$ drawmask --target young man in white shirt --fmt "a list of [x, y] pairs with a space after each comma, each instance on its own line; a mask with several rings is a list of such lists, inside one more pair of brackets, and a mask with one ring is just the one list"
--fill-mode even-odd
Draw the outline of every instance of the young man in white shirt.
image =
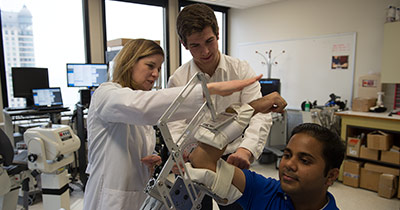
[[[195, 73], [200, 72], [205, 73], [208, 82], [226, 81], [249, 78], [256, 76], [255, 73], [247, 62], [222, 54], [218, 48], [218, 41], [219, 37], [218, 28], [218, 24], [213, 10], [209, 7], [203, 4], [192, 4], [184, 8], [179, 14], [177, 18], [177, 31], [182, 45], [191, 53], [193, 58], [188, 62], [179, 67], [170, 78], [168, 83], [168, 87], [173, 87], [184, 86]], [[227, 162], [242, 169], [248, 169], [253, 161], [259, 158], [264, 148], [272, 123], [272, 119], [271, 114], [267, 114], [258, 113], [251, 120], [243, 135], [228, 145], [224, 154]], [[261, 97], [260, 84], [254, 83], [241, 91], [225, 97], [211, 96], [215, 108], [218, 113], [224, 111], [226, 107], [234, 103], [247, 103]], [[187, 123], [182, 121], [178, 122], [173, 122], [169, 124], [174, 139], [180, 136]], [[225, 207], [220, 206], [220, 209], [242, 209], [239, 205], [233, 205]], [[203, 202], [203, 209], [212, 209], [211, 200], [207, 204]]]

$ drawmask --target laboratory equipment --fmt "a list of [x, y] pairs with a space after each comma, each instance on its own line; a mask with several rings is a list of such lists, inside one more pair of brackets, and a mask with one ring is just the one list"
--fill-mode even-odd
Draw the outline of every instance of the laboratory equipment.
[[28, 165], [29, 169], [41, 172], [43, 206], [45, 210], [51, 210], [64, 208], [66, 210], [70, 210], [69, 183], [68, 174], [65, 168], [68, 164], [72, 163], [74, 159], [73, 153], [80, 148], [80, 139], [75, 135], [70, 127], [66, 125], [50, 124], [48, 126], [31, 128], [24, 133], [24, 140], [28, 149]]
[[371, 107], [368, 109], [372, 112], [384, 112], [388, 109], [384, 106], [383, 102], [383, 98], [384, 92], [377, 92], [378, 96], [377, 103], [376, 101], [376, 106]]
[[[185, 210], [201, 208], [201, 202], [205, 194], [209, 195], [219, 202], [227, 202], [203, 185], [198, 184], [192, 181], [189, 174], [183, 159], [183, 153], [191, 149], [193, 144], [191, 140], [196, 132], [201, 127], [217, 131], [234, 120], [235, 114], [231, 114], [226, 113], [217, 115], [206, 86], [206, 80], [204, 74], [199, 72], [191, 78], [180, 94], [162, 116], [159, 120], [157, 125], [161, 133], [165, 144], [168, 149], [169, 153], [168, 159], [158, 168], [146, 186], [145, 192], [149, 195], [141, 207], [142, 210], [171, 209], [180, 209]], [[196, 83], [201, 83], [203, 90], [203, 94], [206, 100], [196, 113], [179, 138], [174, 142], [168, 128], [168, 123], [171, 117], [194, 88]], [[174, 165], [184, 167], [177, 167], [180, 175], [174, 176], [171, 172]], [[199, 123], [206, 114], [211, 114], [211, 119], [203, 123]]]

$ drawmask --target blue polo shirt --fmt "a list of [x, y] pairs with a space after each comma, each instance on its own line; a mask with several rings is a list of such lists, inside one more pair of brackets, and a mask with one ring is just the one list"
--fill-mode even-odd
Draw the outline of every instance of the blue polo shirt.
[[[268, 209], [272, 209], [276, 210], [281, 209], [289, 210], [294, 209], [294, 207], [289, 197], [282, 189], [279, 181], [275, 179], [263, 177], [263, 176], [254, 172], [247, 170], [243, 170], [246, 178], [246, 184], [244, 192], [241, 198], [237, 201], [244, 209], [257, 210]], [[329, 203], [322, 209], [327, 210], [338, 210], [333, 196], [331, 193], [327, 192], [329, 199]]]

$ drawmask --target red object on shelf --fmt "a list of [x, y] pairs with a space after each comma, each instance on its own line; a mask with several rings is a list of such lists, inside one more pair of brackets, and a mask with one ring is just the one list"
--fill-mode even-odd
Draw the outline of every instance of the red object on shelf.
[[399, 109], [400, 109], [400, 84], [396, 84], [395, 87], [394, 102], [394, 110]]

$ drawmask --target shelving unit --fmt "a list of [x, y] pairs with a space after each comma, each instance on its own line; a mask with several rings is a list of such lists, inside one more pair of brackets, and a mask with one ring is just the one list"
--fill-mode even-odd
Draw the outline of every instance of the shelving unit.
[[[364, 133], [368, 133], [375, 130], [380, 130], [393, 135], [393, 144], [399, 146], [400, 144], [400, 115], [395, 115], [389, 116], [388, 113], [379, 113], [363, 112], [347, 111], [334, 113], [341, 117], [341, 138], [346, 141], [348, 137], [353, 137], [359, 134]], [[373, 160], [356, 157], [351, 157], [349, 156], [345, 159], [351, 159], [356, 160], [360, 162], [371, 163], [383, 166], [387, 166], [393, 168], [400, 168], [399, 164], [388, 163], [377, 160]]]

